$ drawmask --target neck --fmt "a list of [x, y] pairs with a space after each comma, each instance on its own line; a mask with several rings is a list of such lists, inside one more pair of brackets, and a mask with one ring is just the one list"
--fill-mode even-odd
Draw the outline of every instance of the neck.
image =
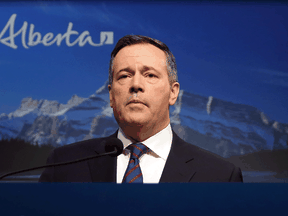
[[146, 140], [156, 134], [162, 130], [167, 127], [170, 122], [170, 121], [165, 125], [164, 125], [161, 127], [157, 126], [156, 128], [154, 127], [148, 126], [150, 127], [144, 126], [130, 126], [124, 125], [126, 126], [120, 126], [122, 130], [128, 139], [130, 139], [133, 143], [137, 142], [141, 142]]

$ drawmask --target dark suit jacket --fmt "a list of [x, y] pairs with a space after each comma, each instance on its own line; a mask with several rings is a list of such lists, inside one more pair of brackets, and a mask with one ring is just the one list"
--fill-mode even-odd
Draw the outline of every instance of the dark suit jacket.
[[[171, 149], [159, 182], [243, 182], [241, 170], [234, 165], [228, 162], [223, 158], [186, 142], [177, 136], [173, 130], [173, 139]], [[41, 182], [116, 182], [116, 175], [117, 157], [109, 156], [103, 156], [101, 157], [77, 163], [45, 169], [39, 180]], [[47, 164], [64, 162], [79, 159], [85, 157], [91, 156], [105, 152], [105, 145], [101, 142], [112, 137], [117, 137], [117, 132], [109, 137], [86, 140], [54, 149], [47, 160]]]

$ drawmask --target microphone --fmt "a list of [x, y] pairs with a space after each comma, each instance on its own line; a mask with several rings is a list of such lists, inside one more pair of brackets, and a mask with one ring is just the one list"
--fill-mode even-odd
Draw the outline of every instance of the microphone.
[[74, 163], [76, 163], [91, 159], [99, 157], [108, 155], [116, 157], [122, 153], [123, 151], [123, 145], [122, 141], [117, 138], [111, 138], [106, 141], [104, 141], [100, 144], [104, 144], [105, 142], [105, 151], [107, 152], [100, 154], [83, 158], [71, 161], [58, 163], [45, 165], [27, 169], [17, 171], [8, 173], [1, 176], [0, 175], [0, 180], [8, 176], [20, 173], [34, 170], [44, 168], [58, 166], [66, 165]]
[[[122, 141], [120, 139], [116, 138], [110, 138], [110, 139], [106, 141], [105, 146], [105, 151], [107, 152], [111, 152], [110, 156], [116, 156], [120, 155], [123, 151], [123, 146], [124, 148]], [[114, 153], [112, 153], [113, 149], [115, 151], [116, 149], [116, 152]]]

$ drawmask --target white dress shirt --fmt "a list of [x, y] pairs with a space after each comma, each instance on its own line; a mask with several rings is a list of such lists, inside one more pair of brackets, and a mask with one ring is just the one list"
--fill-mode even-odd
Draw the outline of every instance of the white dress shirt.
[[[143, 176], [143, 183], [159, 183], [165, 164], [171, 148], [173, 135], [170, 123], [168, 126], [156, 134], [146, 140], [141, 142], [149, 148], [151, 152], [145, 154], [140, 157], [139, 162], [140, 166]], [[117, 183], [122, 183], [123, 177], [128, 166], [130, 158], [130, 150], [126, 149], [132, 143], [125, 135], [121, 128], [119, 128], [117, 138], [122, 141], [124, 146], [124, 152], [117, 157]]]

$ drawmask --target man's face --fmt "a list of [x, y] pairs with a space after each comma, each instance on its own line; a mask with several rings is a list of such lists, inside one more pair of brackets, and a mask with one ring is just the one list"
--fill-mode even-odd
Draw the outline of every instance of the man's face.
[[110, 101], [110, 105], [113, 109], [114, 115], [119, 125], [122, 129], [126, 126], [146, 126], [161, 130], [169, 124], [169, 105], [173, 105], [177, 99], [180, 84], [176, 83], [176, 95], [175, 92], [175, 82], [170, 89], [166, 61], [166, 56], [164, 52], [158, 48], [150, 44], [137, 44], [122, 48], [117, 54], [114, 60], [113, 67], [113, 79], [112, 86], [109, 85]]

